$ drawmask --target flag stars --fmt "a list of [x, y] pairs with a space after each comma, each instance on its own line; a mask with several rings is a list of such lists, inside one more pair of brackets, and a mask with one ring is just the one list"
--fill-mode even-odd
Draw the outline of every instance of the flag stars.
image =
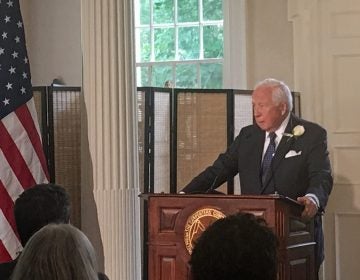
[[5, 53], [5, 49], [4, 48], [0, 48], [0, 55], [4, 54]]
[[22, 73], [23, 79], [27, 79], [28, 78], [28, 74], [25, 72]]
[[26, 56], [24, 59], [24, 63], [27, 64], [28, 64], [28, 58]]
[[25, 94], [26, 93], [26, 89], [23, 87], [21, 87], [20, 92], [21, 90], [21, 94]]
[[6, 86], [7, 90], [13, 89], [12, 88], [12, 84], [8, 82]]
[[9, 0], [7, 3], [8, 7], [13, 7], [13, 1]]
[[18, 53], [14, 51], [11, 55], [12, 55], [14, 59], [18, 58]]
[[12, 66], [11, 66], [9, 70], [7, 70], [11, 73], [9, 74], [15, 74], [16, 70], [16, 68]]
[[2, 101], [4, 104], [4, 106], [9, 105], [10, 100], [6, 98]]
[[18, 21], [17, 24], [18, 28], [22, 28], [23, 27], [23, 23], [20, 21]]
[[2, 35], [2, 36], [3, 39], [7, 39], [7, 35], [8, 33], [7, 32], [3, 32]]
[[9, 23], [11, 18], [10, 16], [5, 16], [4, 21], [5, 19], [5, 23]]
[[17, 35], [14, 39], [16, 43], [19, 43], [20, 41], [20, 37], [18, 36]]

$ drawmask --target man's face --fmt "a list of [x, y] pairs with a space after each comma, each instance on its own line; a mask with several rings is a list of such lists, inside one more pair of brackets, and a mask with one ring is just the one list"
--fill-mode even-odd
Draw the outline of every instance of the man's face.
[[285, 102], [280, 102], [279, 104], [275, 104], [272, 99], [272, 88], [263, 86], [258, 88], [253, 92], [252, 96], [253, 112], [255, 120], [257, 124], [262, 130], [270, 132], [276, 131], [286, 117], [286, 108], [287, 106]]

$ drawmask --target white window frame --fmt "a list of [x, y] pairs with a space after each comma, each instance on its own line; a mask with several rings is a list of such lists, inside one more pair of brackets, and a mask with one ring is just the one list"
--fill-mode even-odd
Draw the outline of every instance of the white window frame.
[[[224, 58], [220, 61], [223, 65], [223, 88], [246, 89], [248, 85], [247, 78], [247, 58], [246, 25], [246, 18], [247, 0], [223, 0], [223, 16], [224, 38]], [[183, 60], [185, 61], [148, 62], [144, 63], [136, 63], [136, 67], [149, 66], [148, 79], [150, 81], [151, 67], [156, 64], [170, 65], [172, 67], [173, 81], [176, 81], [175, 70], [176, 64], [197, 64], [197, 78], [200, 83], [200, 67], [199, 60]], [[206, 59], [201, 61], [201, 63], [212, 63], [219, 61], [216, 59]], [[138, 1], [134, 0], [135, 4], [135, 12], [140, 11], [137, 7]], [[154, 60], [154, 50], [152, 47], [151, 60], [152, 61]], [[137, 54], [140, 54], [139, 47], [135, 45]], [[202, 44], [202, 34], [200, 34], [200, 44]], [[151, 40], [154, 40], [153, 35], [151, 31]], [[136, 26], [140, 26], [140, 24], [136, 22]], [[177, 12], [175, 9], [175, 16], [177, 16]], [[176, 48], [178, 47], [177, 40], [176, 42]], [[179, 37], [176, 35], [175, 40]], [[152, 0], [151, 0], [150, 5], [152, 5]], [[177, 9], [177, 4], [174, 8]], [[149, 16], [152, 20], [152, 15]], [[176, 53], [177, 56], [177, 49], [175, 49]], [[176, 25], [177, 20], [176, 18], [175, 23]], [[139, 18], [137, 15], [135, 18]], [[187, 24], [183, 24], [184, 27]]]
[[[207, 21], [204, 23], [201, 11], [202, 11], [202, 6], [201, 8], [202, 1], [199, 1], [199, 22], [193, 23], [179, 23], [177, 19], [177, 0], [174, 0], [175, 9], [174, 12], [174, 23], [166, 24], [156, 24], [153, 22], [152, 9], [150, 9], [150, 25], [141, 25], [140, 22], [135, 22], [135, 28], [150, 27], [151, 52], [150, 57], [150, 61], [146, 62], [136, 62], [136, 69], [139, 70], [139, 67], [148, 67], [148, 75], [147, 80], [151, 82], [151, 75], [152, 67], [155, 65], [171, 66], [172, 70], [172, 79], [176, 85], [176, 77], [175, 66], [183, 64], [192, 64], [196, 65], [198, 86], [201, 88], [200, 71], [200, 65], [208, 63], [218, 63], [223, 65], [223, 78], [225, 75], [225, 71], [226, 67], [224, 67], [225, 60], [225, 41], [224, 43], [224, 58], [219, 58], [203, 59], [203, 52], [200, 52], [199, 59], [185, 60], [178, 60], [178, 28], [181, 27], [200, 26], [200, 32], [199, 36], [200, 50], [203, 50], [203, 27], [213, 25], [223, 25], [224, 39], [225, 40], [225, 19], [216, 21]], [[164, 61], [160, 62], [155, 62], [154, 43], [154, 28], [163, 28], [170, 27], [175, 28], [175, 60]], [[134, 0], [135, 13], [139, 13], [138, 1]], [[225, 7], [227, 0], [223, 0], [223, 16], [225, 17], [226, 12]], [[135, 45], [137, 55], [140, 54], [140, 43]], [[139, 34], [135, 30], [136, 42], [140, 42]], [[153, 0], [150, 0], [149, 5], [153, 6]], [[139, 19], [139, 15], [136, 15], [134, 20]], [[223, 88], [224, 86], [224, 77], [223, 79]]]

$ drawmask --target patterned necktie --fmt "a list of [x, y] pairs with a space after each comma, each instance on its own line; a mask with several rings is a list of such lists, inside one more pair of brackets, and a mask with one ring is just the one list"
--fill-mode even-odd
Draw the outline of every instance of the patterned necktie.
[[272, 159], [275, 153], [276, 147], [275, 139], [277, 137], [275, 132], [272, 132], [267, 136], [270, 137], [270, 142], [265, 153], [262, 164], [261, 176], [263, 185], [265, 183], [265, 179], [268, 172], [268, 170], [271, 164]]

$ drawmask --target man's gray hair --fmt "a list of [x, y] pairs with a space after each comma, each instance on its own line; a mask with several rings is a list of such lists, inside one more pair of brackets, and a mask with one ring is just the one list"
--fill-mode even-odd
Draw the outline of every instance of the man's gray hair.
[[278, 104], [281, 102], [285, 102], [287, 105], [288, 110], [291, 112], [293, 108], [293, 100], [291, 92], [289, 88], [284, 82], [272, 78], [268, 78], [256, 84], [255, 89], [259, 87], [268, 87], [272, 88], [272, 98], [274, 102], [274, 103]]

